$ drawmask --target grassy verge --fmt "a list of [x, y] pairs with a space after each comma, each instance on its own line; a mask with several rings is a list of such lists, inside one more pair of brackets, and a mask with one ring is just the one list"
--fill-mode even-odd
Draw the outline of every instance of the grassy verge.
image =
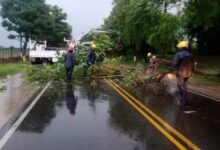
[[120, 64], [124, 65], [128, 65], [134, 67], [136, 66], [141, 67], [146, 67], [147, 65], [147, 64], [143, 59], [139, 60], [138, 59], [135, 63], [133, 59], [134, 58], [123, 58], [121, 59], [120, 60]]
[[9, 63], [5, 64], [0, 64], [0, 78], [3, 78], [7, 76], [8, 75], [12, 75], [25, 70], [27, 67], [29, 63], [27, 62], [18, 61], [18, 62]]
[[215, 85], [219, 85], [220, 83], [220, 78], [218, 77], [209, 76], [201, 75], [194, 75], [194, 79], [197, 81], [205, 82], [210, 83]]

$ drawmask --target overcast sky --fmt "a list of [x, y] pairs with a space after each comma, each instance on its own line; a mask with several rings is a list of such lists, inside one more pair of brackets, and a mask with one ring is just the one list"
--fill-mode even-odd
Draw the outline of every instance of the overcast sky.
[[[96, 28], [103, 24], [104, 18], [108, 17], [112, 9], [112, 0], [46, 0], [47, 4], [57, 5], [63, 9], [63, 12], [67, 13], [67, 19], [68, 23], [72, 26], [73, 32], [73, 34], [72, 32], [74, 38], [77, 38], [81, 33], [89, 31], [92, 28]], [[11, 46], [11, 45], [15, 46], [19, 46], [19, 45], [18, 41], [12, 40], [7, 39], [8, 34], [9, 34], [4, 28], [0, 26], [0, 34], [1, 32], [0, 39], [0, 45], [7, 46]], [[2, 20], [0, 17], [0, 22], [2, 22]]]

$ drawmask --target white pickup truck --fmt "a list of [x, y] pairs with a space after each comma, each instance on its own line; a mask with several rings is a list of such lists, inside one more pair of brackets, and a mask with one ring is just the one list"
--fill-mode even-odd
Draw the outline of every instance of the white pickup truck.
[[45, 64], [50, 63], [54, 63], [58, 61], [66, 51], [64, 48], [59, 48], [47, 47], [47, 42], [45, 41], [39, 41], [41, 42], [32, 41], [30, 38], [29, 42], [30, 46], [29, 57], [31, 61], [32, 64], [39, 63]]

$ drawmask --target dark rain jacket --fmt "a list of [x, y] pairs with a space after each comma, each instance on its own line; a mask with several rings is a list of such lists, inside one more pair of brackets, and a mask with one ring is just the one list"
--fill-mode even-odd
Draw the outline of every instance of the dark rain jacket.
[[178, 75], [184, 78], [188, 78], [188, 77], [192, 76], [192, 74], [194, 70], [194, 57], [191, 52], [190, 52], [187, 50], [183, 49], [183, 50], [178, 51], [175, 56], [173, 61], [173, 65], [170, 68], [171, 70], [176, 71], [177, 75]]
[[76, 61], [75, 54], [72, 52], [68, 52], [65, 56], [64, 58], [64, 62], [65, 68], [69, 69], [74, 67]]
[[90, 49], [88, 53], [87, 60], [87, 65], [91, 65], [95, 63], [96, 57], [95, 51], [91, 49]]

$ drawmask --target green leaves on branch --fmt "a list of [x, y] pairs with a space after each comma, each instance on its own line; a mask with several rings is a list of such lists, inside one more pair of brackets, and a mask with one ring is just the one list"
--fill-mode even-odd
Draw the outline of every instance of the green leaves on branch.
[[34, 65], [30, 66], [27, 70], [27, 76], [30, 81], [36, 81], [41, 83], [45, 83], [49, 81], [63, 81], [65, 78], [65, 70], [64, 65], [62, 61], [60, 61], [60, 62], [53, 65], [40, 66], [36, 66]]
[[185, 5], [185, 7], [183, 11], [183, 22], [187, 32], [191, 37], [192, 39], [195, 38], [198, 44], [198, 47], [201, 53], [212, 54], [220, 54], [219, 48], [220, 28], [219, 29], [220, 21], [220, 1], [218, 0], [206, 1], [208, 0], [189, 0]]

